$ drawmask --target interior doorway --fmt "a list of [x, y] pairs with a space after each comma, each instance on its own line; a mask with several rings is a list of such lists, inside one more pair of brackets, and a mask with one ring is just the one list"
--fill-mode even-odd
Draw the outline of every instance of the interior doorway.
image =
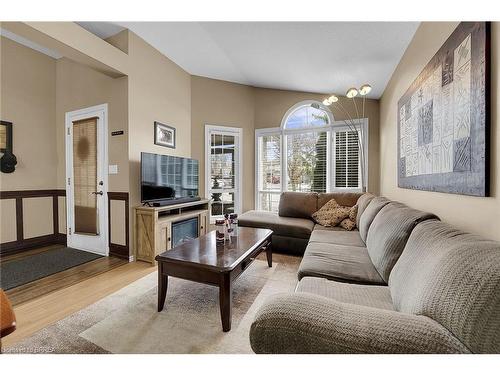
[[108, 240], [107, 197], [108, 188], [107, 173], [108, 156], [107, 149], [107, 120], [108, 112], [107, 103], [66, 113], [66, 174], [67, 246], [73, 248], [107, 256], [109, 251]]

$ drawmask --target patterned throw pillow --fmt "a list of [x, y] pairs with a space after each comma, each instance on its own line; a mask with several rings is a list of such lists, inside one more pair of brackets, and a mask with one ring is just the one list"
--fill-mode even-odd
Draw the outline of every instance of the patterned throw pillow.
[[351, 207], [349, 215], [349, 219], [352, 221], [356, 222], [356, 220], [358, 212], [358, 206], [357, 204], [352, 207]]
[[335, 200], [336, 199], [332, 199], [328, 202], [316, 212], [312, 216], [317, 223], [326, 227], [336, 226], [343, 220], [348, 217], [351, 209], [350, 207], [344, 207], [339, 205]]
[[349, 217], [342, 220], [342, 222], [340, 224], [341, 227], [349, 231], [350, 231], [354, 230], [356, 226], [356, 222], [354, 221]]

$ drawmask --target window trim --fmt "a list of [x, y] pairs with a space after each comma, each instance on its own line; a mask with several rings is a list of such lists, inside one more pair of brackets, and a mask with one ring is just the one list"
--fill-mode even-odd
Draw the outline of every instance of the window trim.
[[[204, 178], [205, 184], [205, 198], [210, 199], [209, 191], [210, 179], [210, 134], [212, 131], [216, 131], [220, 134], [225, 134], [237, 136], [238, 141], [237, 142], [238, 154], [236, 159], [235, 172], [237, 176], [236, 180], [238, 185], [233, 189], [229, 189], [235, 191], [235, 207], [234, 212], [239, 215], [243, 212], [242, 201], [242, 186], [243, 164], [242, 160], [243, 150], [243, 128], [209, 124], [205, 124], [205, 148], [204, 152], [205, 158], [205, 174]], [[209, 216], [210, 223], [214, 223], [216, 218], [211, 216], [211, 211], [210, 209]]]
[[310, 127], [316, 129], [327, 128], [331, 126], [335, 121], [333, 114], [329, 108], [322, 103], [316, 100], [306, 100], [299, 102], [289, 108], [283, 117], [280, 126], [281, 129], [289, 131], [302, 131], [305, 129], [309, 129], [309, 127], [300, 128], [296, 129], [286, 129], [285, 127], [287, 122], [289, 118], [294, 112], [303, 107], [309, 107], [313, 104], [317, 104], [321, 110], [323, 110], [327, 115], [329, 120], [329, 124], [324, 126], [320, 126]]
[[[287, 129], [283, 127], [289, 115], [295, 110], [303, 106], [317, 101], [305, 101], [298, 103], [288, 110], [283, 119], [280, 127], [266, 128], [255, 129], [255, 158], [254, 162], [255, 170], [255, 184], [254, 207], [256, 210], [260, 209], [259, 198], [259, 194], [263, 192], [268, 192], [260, 189], [260, 185], [259, 166], [260, 162], [259, 147], [259, 137], [267, 135], [280, 135], [280, 152], [281, 174], [280, 178], [281, 186], [281, 192], [287, 192], [287, 185], [286, 165], [283, 156], [287, 154], [285, 138], [287, 134], [302, 133], [305, 131], [317, 132], [318, 131], [328, 131], [327, 154], [328, 161], [335, 160], [335, 149], [332, 145], [335, 131], [350, 130], [344, 121], [333, 121], [327, 126], [310, 127], [299, 129]], [[360, 119], [354, 119], [354, 123], [356, 127], [361, 127], [361, 133], [363, 144], [363, 151], [366, 161], [364, 174], [366, 187], [369, 183], [369, 125], [369, 121], [367, 117]], [[330, 162], [327, 171], [327, 192], [362, 192], [362, 187], [355, 189], [334, 187], [335, 173], [334, 163]]]

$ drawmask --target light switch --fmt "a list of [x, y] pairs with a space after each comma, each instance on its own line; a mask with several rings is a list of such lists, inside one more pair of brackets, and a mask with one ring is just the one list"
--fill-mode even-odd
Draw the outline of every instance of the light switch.
[[109, 165], [108, 173], [111, 174], [118, 174], [118, 165]]

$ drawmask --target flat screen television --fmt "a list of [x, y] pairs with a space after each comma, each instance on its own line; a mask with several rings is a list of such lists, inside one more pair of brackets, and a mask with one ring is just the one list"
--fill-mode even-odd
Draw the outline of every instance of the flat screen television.
[[187, 158], [156, 154], [141, 152], [141, 199], [142, 203], [157, 203], [164, 205], [199, 200], [199, 165], [198, 160]]

